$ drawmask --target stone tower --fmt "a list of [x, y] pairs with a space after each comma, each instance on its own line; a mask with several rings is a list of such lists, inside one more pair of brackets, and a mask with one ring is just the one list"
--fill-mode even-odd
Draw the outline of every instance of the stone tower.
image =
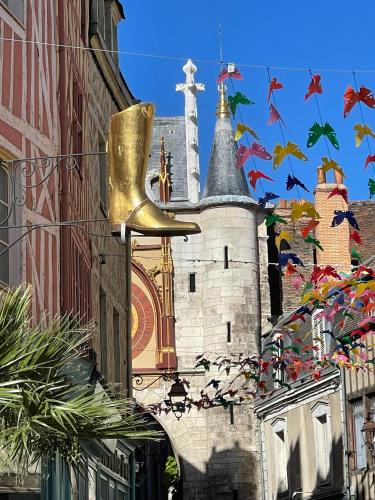
[[[172, 249], [174, 264], [174, 280], [176, 351], [179, 371], [183, 373], [193, 370], [196, 354], [207, 352], [212, 356], [233, 353], [257, 354], [261, 330], [261, 284], [260, 280], [259, 237], [256, 202], [251, 198], [244, 172], [236, 168], [236, 146], [224, 90], [221, 86], [212, 150], [208, 172], [202, 199], [192, 209], [174, 206], [179, 218], [193, 220], [201, 226], [202, 234], [192, 236], [187, 243], [181, 238], [173, 238]], [[183, 418], [185, 425], [190, 427], [190, 436], [195, 440], [199, 453], [183, 458], [195, 468], [188, 467], [185, 477], [185, 491], [187, 498], [202, 499], [216, 498], [249, 500], [260, 495], [258, 472], [258, 441], [255, 418], [249, 405], [234, 407], [233, 411], [217, 408], [195, 414], [194, 410]], [[191, 392], [196, 394], [213, 378], [218, 378], [218, 372], [210, 372], [201, 377], [191, 377], [192, 385]], [[190, 287], [193, 279], [195, 287]]]
[[[159, 117], [154, 130], [154, 144], [150, 162], [150, 172], [156, 169], [156, 151], [160, 146], [160, 135], [164, 136], [167, 157], [170, 156], [171, 197], [169, 203], [163, 203], [156, 197], [162, 208], [172, 210], [179, 219], [197, 222], [203, 232], [188, 238], [187, 242], [181, 237], [171, 238], [171, 256], [173, 264], [173, 284], [175, 353], [178, 373], [190, 382], [188, 393], [193, 400], [199, 400], [201, 392], [213, 378], [226, 378], [214, 370], [207, 373], [202, 369], [195, 369], [197, 355], [206, 353], [212, 358], [221, 355], [244, 353], [248, 355], [257, 354], [263, 324], [269, 314], [266, 231], [256, 202], [251, 197], [244, 172], [236, 167], [236, 145], [224, 88], [220, 86], [216, 122], [208, 171], [202, 197], [198, 199], [199, 190], [194, 173], [199, 173], [198, 154], [189, 156], [189, 138], [194, 138], [198, 129], [187, 130], [191, 107], [188, 81], [197, 68], [189, 60], [184, 68], [188, 82], [182, 86], [186, 96], [185, 117], [185, 148], [173, 148], [184, 139], [180, 117]], [[259, 438], [251, 401], [244, 405], [225, 410], [222, 406], [200, 411], [194, 407], [178, 421], [172, 412], [156, 416], [169, 437], [182, 472], [184, 496], [185, 500], [249, 500], [261, 498], [258, 460]], [[171, 383], [161, 380], [137, 394], [137, 399], [142, 405], [167, 398]], [[144, 252], [151, 252], [158, 245], [143, 241]], [[150, 354], [151, 344], [145, 347], [145, 352]], [[182, 190], [188, 184], [188, 192]], [[151, 260], [144, 259], [145, 266]]]

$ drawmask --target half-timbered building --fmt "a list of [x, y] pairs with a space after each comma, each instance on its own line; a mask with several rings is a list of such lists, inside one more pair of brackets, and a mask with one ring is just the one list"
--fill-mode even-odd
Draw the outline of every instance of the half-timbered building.
[[[106, 145], [110, 116], [135, 102], [118, 67], [117, 46], [117, 25], [125, 18], [122, 4], [117, 0], [59, 0], [55, 2], [40, 0], [0, 0], [0, 287], [29, 283], [33, 288], [32, 317], [36, 321], [44, 315], [67, 314], [84, 323], [92, 320], [96, 328], [92, 343], [92, 364], [97, 378], [116, 383], [128, 396], [128, 353], [126, 349], [125, 284], [125, 255], [122, 246], [112, 237], [107, 222], [107, 174]], [[16, 491], [31, 500], [42, 497], [57, 499], [75, 498], [83, 499], [107, 498], [129, 499], [134, 485], [134, 449], [126, 442], [104, 445], [109, 457], [99, 458], [99, 450], [92, 449], [91, 483], [69, 481], [64, 465], [57, 462], [56, 468], [48, 473], [49, 482], [41, 492], [39, 471], [27, 478], [24, 485], [16, 488], [14, 480], [9, 476], [0, 481], [0, 499], [8, 499]]]

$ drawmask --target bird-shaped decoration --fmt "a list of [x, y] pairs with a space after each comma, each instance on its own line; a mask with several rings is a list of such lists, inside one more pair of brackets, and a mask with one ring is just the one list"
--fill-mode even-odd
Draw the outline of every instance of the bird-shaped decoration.
[[375, 195], [375, 180], [370, 178], [368, 182], [369, 191], [369, 195], [370, 199]]
[[290, 175], [289, 173], [286, 183], [287, 187], [287, 190], [291, 190], [293, 187], [298, 186], [307, 191], [308, 193], [309, 191], [306, 187], [298, 178], [293, 175]]
[[355, 139], [355, 143], [356, 147], [360, 146], [363, 139], [367, 134], [375, 139], [375, 134], [369, 126], [361, 124], [357, 124], [353, 127], [356, 132]]
[[288, 221], [277, 214], [273, 213], [274, 214], [266, 214], [265, 217], [265, 224], [268, 228], [269, 227], [276, 223], [285, 224], [287, 224]]
[[[285, 230], [281, 230], [279, 234], [276, 235], [275, 240], [276, 248], [277, 246], [279, 253], [280, 251], [281, 250], [286, 250], [290, 249], [289, 242], [293, 240], [293, 235], [289, 232]], [[287, 248], [281, 248], [283, 242], [287, 242]]]
[[243, 77], [240, 72], [234, 65], [231, 64], [226, 67], [228, 68], [223, 68], [220, 73], [217, 80], [217, 84], [219, 84], [225, 81], [226, 79], [231, 78], [239, 80], [243, 80]]
[[237, 92], [232, 96], [228, 96], [228, 103], [233, 116], [235, 115], [238, 104], [250, 105], [255, 103], [249, 99], [243, 94], [241, 92]]
[[300, 202], [292, 202], [291, 215], [291, 219], [292, 221], [299, 220], [305, 214], [306, 214], [312, 218], [316, 219], [320, 217], [318, 213], [315, 209], [312, 203], [307, 201], [303, 201], [302, 203]]
[[268, 93], [267, 102], [269, 102], [271, 96], [273, 91], [276, 90], [284, 88], [282, 83], [277, 81], [277, 78], [273, 77], [269, 84], [269, 88]]
[[303, 240], [307, 243], [310, 243], [316, 246], [322, 251], [324, 251], [322, 245], [321, 247], [320, 241], [314, 238], [310, 235], [309, 235]]
[[272, 181], [274, 180], [262, 172], [257, 170], [250, 170], [247, 175], [249, 177], [250, 183], [254, 190], [256, 189], [256, 185], [257, 181], [261, 178]]
[[361, 256], [355, 247], [354, 246], [351, 250], [351, 255], [352, 259], [355, 259], [359, 261], [360, 262], [362, 262], [362, 258]]
[[307, 147], [309, 148], [316, 144], [319, 139], [322, 135], [326, 136], [333, 146], [337, 149], [339, 149], [339, 144], [336, 136], [336, 132], [327, 121], [323, 127], [319, 123], [315, 122], [309, 130], [309, 135], [307, 143]]
[[365, 163], [365, 169], [367, 168], [370, 163], [375, 163], [375, 155], [371, 154], [367, 156]]
[[298, 265], [302, 265], [300, 266], [304, 267], [304, 265], [300, 258], [299, 258], [297, 254], [293, 253], [279, 253], [279, 265], [280, 269], [283, 269], [288, 263], [291, 260], [293, 264]]
[[356, 220], [352, 211], [348, 211], [334, 210], [335, 215], [332, 221], [331, 226], [332, 227], [336, 227], [340, 225], [344, 220], [345, 219], [347, 219], [349, 224], [357, 230], [359, 230], [359, 226]]
[[311, 231], [313, 230], [319, 225], [320, 221], [313, 219], [308, 223], [308, 224], [300, 229], [300, 232], [303, 238], [306, 238]]
[[326, 157], [322, 157], [322, 164], [321, 168], [322, 172], [326, 173], [330, 170], [334, 170], [341, 174], [344, 179], [345, 175], [342, 169], [335, 160], [329, 159]]
[[270, 104], [269, 111], [270, 109], [270, 114], [267, 123], [268, 124], [270, 125], [276, 123], [277, 121], [281, 121], [284, 125], [285, 127], [285, 124], [281, 116], [276, 108], [273, 104]]
[[288, 142], [285, 147], [279, 144], [276, 144], [273, 151], [273, 168], [275, 169], [279, 167], [287, 155], [292, 155], [297, 158], [304, 161], [308, 159], [300, 149], [299, 146], [289, 141]]
[[260, 208], [264, 209], [266, 206], [266, 205], [268, 202], [273, 200], [279, 198], [279, 195], [274, 194], [276, 193], [269, 192], [265, 192], [264, 196], [259, 198], [258, 204]]
[[351, 231], [350, 229], [349, 239], [357, 243], [357, 244], [362, 245], [363, 243], [360, 234], [357, 230], [353, 229]]
[[349, 84], [347, 88], [344, 95], [344, 118], [346, 118], [355, 105], [359, 102], [363, 102], [365, 104], [369, 107], [375, 109], [375, 99], [373, 95], [371, 90], [362, 85], [357, 93]]
[[256, 140], [259, 140], [259, 138], [257, 134], [253, 129], [242, 123], [237, 123], [237, 125], [235, 135], [235, 141], [239, 141], [245, 132], [247, 132], [251, 134]]
[[310, 84], [309, 84], [307, 92], [304, 99], [306, 100], [310, 97], [315, 93], [322, 94], [323, 90], [322, 91], [321, 80], [321, 76], [317, 74], [316, 75], [312, 75], [312, 78]]
[[346, 203], [347, 205], [348, 203], [348, 191], [346, 188], [342, 188], [336, 187], [329, 193], [328, 198], [330, 198], [334, 196], [341, 196]]
[[238, 149], [236, 153], [237, 163], [237, 168], [241, 168], [246, 163], [247, 159], [251, 156], [256, 156], [259, 158], [266, 160], [272, 160], [272, 155], [266, 151], [265, 147], [255, 142], [253, 142], [249, 148], [242, 144]]
[[314, 266], [310, 279], [311, 283], [317, 283], [326, 277], [330, 277], [341, 280], [340, 276], [334, 268], [334, 267], [328, 265], [324, 267]]

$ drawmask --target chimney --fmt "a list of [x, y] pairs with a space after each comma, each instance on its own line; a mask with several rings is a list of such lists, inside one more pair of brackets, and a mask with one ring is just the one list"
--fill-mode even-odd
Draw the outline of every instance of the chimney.
[[323, 252], [317, 249], [317, 264], [320, 266], [333, 265], [338, 271], [347, 272], [351, 272], [351, 261], [349, 243], [349, 224], [345, 219], [338, 227], [331, 227], [332, 222], [335, 210], [348, 211], [348, 205], [341, 196], [337, 195], [327, 198], [334, 188], [347, 189], [343, 183], [343, 177], [338, 172], [334, 171], [335, 177], [335, 183], [327, 183], [325, 174], [320, 167], [317, 170], [317, 185], [315, 191], [315, 208], [321, 217], [319, 225], [315, 229], [315, 236], [320, 242], [324, 250]]

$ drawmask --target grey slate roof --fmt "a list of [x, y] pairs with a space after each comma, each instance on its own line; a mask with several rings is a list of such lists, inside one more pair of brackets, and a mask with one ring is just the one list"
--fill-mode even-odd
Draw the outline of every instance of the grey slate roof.
[[[187, 169], [186, 146], [185, 119], [183, 115], [175, 117], [156, 117], [154, 121], [153, 133], [148, 168], [148, 172], [155, 170], [160, 173], [160, 143], [161, 137], [164, 137], [165, 147], [165, 151], [167, 159], [167, 164], [169, 161], [170, 179], [172, 184], [171, 201], [187, 200]], [[156, 177], [152, 185], [152, 191], [156, 202], [160, 201], [159, 198], [159, 187]]]
[[213, 143], [205, 186], [203, 193], [203, 198], [229, 195], [250, 197], [250, 192], [243, 169], [238, 169], [236, 165], [236, 156], [237, 146], [235, 141], [230, 119], [226, 117], [224, 118], [218, 118], [216, 123]]

